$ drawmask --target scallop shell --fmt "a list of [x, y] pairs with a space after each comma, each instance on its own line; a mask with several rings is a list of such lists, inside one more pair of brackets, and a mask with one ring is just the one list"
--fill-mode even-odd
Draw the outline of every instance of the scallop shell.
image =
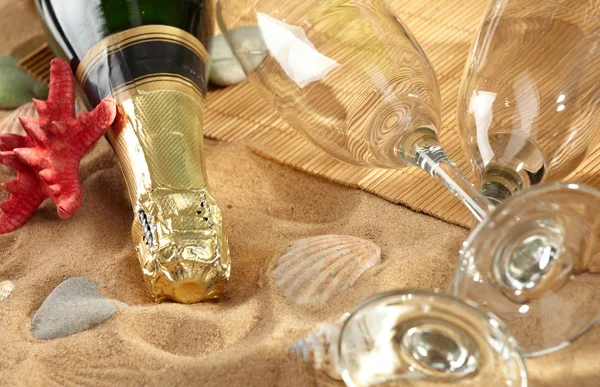
[[18, 119], [20, 116], [39, 117], [32, 102], [30, 102], [19, 107], [14, 110], [3, 119], [0, 123], [0, 134], [11, 134], [26, 135]]
[[9, 297], [13, 291], [15, 287], [15, 284], [11, 281], [3, 281], [1, 282], [0, 283], [0, 301], [1, 301]]
[[[18, 119], [21, 116], [39, 117], [32, 102], [30, 102], [19, 107], [14, 110], [0, 121], [0, 134], [7, 134], [26, 135]], [[13, 170], [6, 166], [2, 165], [0, 166], [5, 172], [10, 172]]]
[[277, 285], [285, 295], [299, 304], [322, 304], [327, 302], [330, 298], [353, 285], [360, 275], [380, 261], [381, 257], [381, 249], [370, 241], [351, 236], [331, 235], [324, 235], [295, 241], [279, 259], [276, 268], [272, 271], [271, 275]]
[[[4, 134], [7, 133], [11, 134], [26, 135], [18, 119], [19, 117], [24, 116], [38, 118], [38, 114], [32, 101], [13, 110], [6, 116], [0, 122], [0, 134]], [[80, 99], [76, 99], [76, 112], [83, 112], [87, 111], [87, 110], [84, 104]]]
[[[394, 326], [397, 320], [387, 309], [383, 309], [378, 312], [374, 312], [352, 317], [354, 321], [345, 328], [344, 345], [347, 351], [346, 359], [351, 358], [353, 364], [347, 364], [346, 367], [355, 367], [360, 364], [363, 368], [354, 375], [362, 381], [355, 385], [375, 385], [374, 380], [386, 381], [389, 375], [394, 375], [398, 369], [401, 369], [402, 360], [400, 360], [396, 342], [393, 338]], [[341, 332], [345, 322], [352, 314], [346, 313], [334, 324], [320, 324], [314, 332], [291, 346], [291, 352], [312, 365], [315, 369], [324, 371], [330, 378], [342, 380], [342, 373], [339, 346]]]
[[293, 344], [290, 348], [291, 352], [305, 361], [310, 363], [315, 369], [325, 371], [331, 378], [341, 380], [341, 372], [338, 349], [338, 344], [342, 326], [349, 315], [347, 312], [334, 324], [324, 323], [319, 325], [316, 330], [305, 338]]

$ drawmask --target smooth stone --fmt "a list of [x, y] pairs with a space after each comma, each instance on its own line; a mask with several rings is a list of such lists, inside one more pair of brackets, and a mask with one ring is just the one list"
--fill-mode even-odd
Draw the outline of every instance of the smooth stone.
[[112, 316], [117, 310], [127, 306], [121, 302], [117, 304], [112, 300], [105, 298], [100, 294], [96, 283], [86, 278], [72, 278], [63, 282], [53, 290], [33, 316], [31, 326], [31, 330], [34, 337], [41, 340], [54, 339], [71, 335], [97, 326]]
[[0, 69], [11, 68], [15, 67], [18, 63], [18, 59], [12, 56], [8, 55], [0, 55]]
[[[230, 86], [245, 81], [246, 77], [244, 70], [232, 52], [224, 37], [221, 35], [213, 37], [211, 44], [211, 54], [212, 62], [210, 74], [210, 81], [214, 84], [220, 86]], [[245, 50], [257, 53], [249, 57], [253, 71], [257, 68], [263, 61], [267, 54], [267, 50], [262, 39], [261, 33], [259, 28], [255, 26], [247, 26], [232, 30], [229, 34], [230, 38]]]
[[30, 102], [32, 98], [41, 99], [46, 99], [48, 94], [48, 88], [43, 82], [39, 81], [32, 77], [17, 66], [18, 60], [12, 56], [0, 55], [0, 109], [13, 109]]

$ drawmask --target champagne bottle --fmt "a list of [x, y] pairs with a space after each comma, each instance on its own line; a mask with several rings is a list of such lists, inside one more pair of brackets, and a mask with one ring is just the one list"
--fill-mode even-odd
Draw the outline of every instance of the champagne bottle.
[[36, 0], [39, 12], [44, 21], [49, 42], [56, 54], [69, 60], [81, 90], [81, 95], [90, 108], [106, 97], [113, 97], [119, 105], [119, 116], [107, 136], [120, 162], [134, 212], [132, 235], [144, 275], [156, 300], [171, 300], [184, 303], [191, 303], [220, 297], [229, 278], [230, 268], [228, 242], [223, 233], [221, 212], [209, 192], [203, 158], [202, 121], [209, 62], [207, 47], [213, 32], [212, 0]]

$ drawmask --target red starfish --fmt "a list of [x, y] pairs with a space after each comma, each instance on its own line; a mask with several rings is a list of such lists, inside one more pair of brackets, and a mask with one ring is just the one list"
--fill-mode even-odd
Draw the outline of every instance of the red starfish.
[[56, 204], [59, 216], [64, 219], [71, 217], [79, 208], [82, 198], [82, 192], [79, 174], [79, 166], [82, 157], [102, 136], [114, 121], [117, 110], [115, 101], [111, 99], [103, 99], [94, 110], [88, 113], [79, 113], [75, 119], [75, 93], [73, 77], [68, 63], [61, 59], [53, 59], [51, 66], [49, 95], [47, 101], [33, 100], [40, 118], [20, 117], [20, 122], [28, 135], [22, 136], [5, 134], [0, 136], [0, 163], [15, 169], [18, 173], [16, 178], [3, 184], [4, 188], [11, 194], [9, 199], [0, 203], [0, 234], [11, 232], [25, 223], [46, 197], [50, 197]]

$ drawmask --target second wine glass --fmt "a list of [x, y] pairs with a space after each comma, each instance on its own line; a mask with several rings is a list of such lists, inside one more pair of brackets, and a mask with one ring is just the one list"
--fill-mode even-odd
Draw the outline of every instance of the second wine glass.
[[488, 385], [527, 386], [527, 375], [520, 351], [526, 356], [542, 355], [564, 347], [585, 333], [600, 320], [600, 277], [596, 274], [600, 269], [598, 249], [600, 222], [596, 215], [600, 210], [600, 190], [565, 182], [539, 185], [502, 203], [493, 214], [475, 228], [464, 245], [456, 274], [450, 288], [451, 295], [421, 290], [402, 290], [380, 294], [358, 306], [346, 321], [339, 337], [339, 354], [343, 377], [349, 386], [384, 385]]
[[455, 296], [472, 300], [501, 318], [507, 325], [527, 356], [542, 355], [565, 347], [593, 327], [600, 319], [600, 265], [599, 245], [600, 238], [600, 191], [587, 186], [569, 183], [548, 183], [539, 185], [504, 201], [491, 216], [475, 227], [463, 246], [451, 291]]
[[543, 181], [560, 181], [574, 171], [599, 142], [600, 113], [600, 39], [598, 32], [600, 25], [600, 6], [596, 0], [492, 0], [483, 18], [466, 65], [459, 97], [458, 120], [463, 144], [480, 179], [481, 192], [495, 203]]

